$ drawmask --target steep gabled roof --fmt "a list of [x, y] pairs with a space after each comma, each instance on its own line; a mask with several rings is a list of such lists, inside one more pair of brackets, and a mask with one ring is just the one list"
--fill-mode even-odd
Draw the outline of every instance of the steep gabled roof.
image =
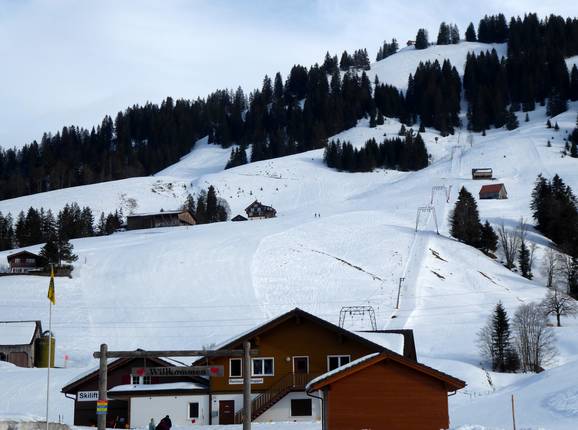
[[44, 258], [27, 250], [23, 250], [9, 255], [7, 256], [7, 260], [9, 261], [15, 258], [22, 256], [27, 256], [32, 257], [37, 259], [41, 259]]
[[[233, 346], [260, 335], [268, 331], [273, 329], [281, 324], [294, 318], [303, 318], [328, 329], [344, 337], [379, 351], [387, 351], [392, 354], [397, 355], [397, 353], [386, 348], [359, 335], [347, 330], [307, 312], [299, 308], [294, 309], [279, 316], [235, 337], [226, 341], [215, 349], [219, 350], [224, 349], [231, 349]], [[198, 361], [205, 359], [201, 358]]]
[[[98, 378], [99, 368], [97, 365], [97, 367], [78, 375], [70, 381], [61, 390], [61, 392], [66, 393], [72, 392], [81, 385], [90, 380]], [[107, 370], [109, 372], [130, 362], [136, 359], [136, 357], [123, 357], [125, 358], [108, 359]], [[147, 358], [147, 361], [150, 361], [156, 364], [160, 367], [174, 367], [174, 364], [160, 358]], [[204, 380], [200, 377], [191, 377], [196, 381], [201, 382]]]
[[32, 320], [30, 321], [0, 321], [0, 345], [6, 346], [7, 345], [29, 345], [33, 343], [35, 339], [35, 333], [42, 333], [41, 322], [37, 320]]
[[401, 356], [397, 354], [392, 354], [385, 350], [384, 352], [371, 354], [360, 358], [351, 362], [332, 371], [326, 373], [313, 380], [307, 385], [306, 390], [309, 393], [323, 388], [337, 381], [383, 361], [390, 360], [441, 381], [445, 383], [448, 391], [456, 391], [465, 387], [466, 383], [459, 379], [425, 365]]
[[488, 193], [498, 193], [505, 187], [503, 183], [498, 183], [500, 184], [496, 184], [484, 185], [482, 186], [479, 193], [481, 194]]

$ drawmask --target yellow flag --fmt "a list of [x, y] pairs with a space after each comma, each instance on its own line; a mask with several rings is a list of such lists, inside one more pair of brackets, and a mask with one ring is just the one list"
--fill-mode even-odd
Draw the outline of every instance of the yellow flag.
[[52, 266], [51, 269], [51, 273], [49, 285], [48, 292], [47, 296], [53, 305], [55, 305], [55, 296], [54, 277], [54, 272]]

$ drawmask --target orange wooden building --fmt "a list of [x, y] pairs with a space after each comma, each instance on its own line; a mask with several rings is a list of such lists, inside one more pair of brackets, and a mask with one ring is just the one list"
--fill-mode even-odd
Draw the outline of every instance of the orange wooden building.
[[385, 352], [371, 354], [354, 361], [347, 365], [314, 379], [307, 387], [308, 395], [321, 390], [323, 401], [323, 430], [437, 430], [449, 428], [448, 394], [465, 387], [465, 382], [397, 354]]

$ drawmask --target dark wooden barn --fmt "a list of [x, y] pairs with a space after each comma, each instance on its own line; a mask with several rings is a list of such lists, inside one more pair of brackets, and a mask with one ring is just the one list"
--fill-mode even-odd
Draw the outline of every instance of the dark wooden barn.
[[15, 273], [24, 273], [41, 270], [43, 269], [47, 262], [45, 258], [41, 256], [25, 250], [7, 256], [8, 264], [9, 262], [10, 272]]
[[487, 179], [485, 180], [494, 178], [493, 177], [493, 170], [490, 168], [475, 168], [473, 169], [472, 170], [472, 179], [476, 180]]
[[482, 186], [479, 193], [479, 199], [507, 199], [508, 197], [506, 189], [504, 184], [500, 183], [501, 184], [496, 184], [486, 185]]
[[42, 334], [41, 321], [0, 321], [0, 361], [4, 361], [9, 362], [21, 367], [34, 367], [36, 350], [36, 345]]
[[197, 222], [193, 213], [188, 210], [177, 210], [173, 211], [162, 211], [154, 213], [139, 214], [135, 214], [127, 216], [127, 229], [130, 230], [145, 229], [163, 227], [171, 227], [187, 225], [195, 225]]
[[276, 216], [276, 211], [273, 207], [264, 205], [257, 200], [250, 204], [245, 210], [249, 219], [268, 218], [272, 218]]
[[465, 387], [465, 382], [402, 356], [385, 351], [368, 355], [312, 381], [307, 388], [308, 394], [320, 390], [323, 397], [323, 430], [379, 429], [396, 430], [436, 430], [449, 428], [448, 394]]

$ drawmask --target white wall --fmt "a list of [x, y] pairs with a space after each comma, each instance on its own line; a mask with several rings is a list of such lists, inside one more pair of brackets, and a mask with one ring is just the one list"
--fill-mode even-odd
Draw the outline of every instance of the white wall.
[[[293, 421], [297, 422], [312, 421], [317, 421], [321, 420], [322, 407], [321, 406], [321, 400], [307, 396], [306, 392], [291, 392], [284, 397], [272, 407], [256, 418], [255, 422], [284, 422]], [[303, 416], [291, 417], [291, 399], [312, 399], [312, 416], [307, 417]], [[319, 395], [317, 392], [312, 394]]]
[[[234, 411], [236, 412], [243, 407], [243, 394], [214, 394], [212, 397], [212, 411], [213, 415], [212, 424], [219, 424], [219, 400], [234, 400], [235, 404], [234, 405]], [[253, 399], [256, 395], [252, 393], [252, 397]]]
[[[204, 425], [209, 424], [209, 404], [208, 395], [193, 395], [189, 396], [166, 396], [144, 397], [135, 397], [131, 398], [130, 411], [130, 423], [132, 428], [139, 427], [144, 427], [148, 428], [148, 424], [151, 418], [155, 419], [155, 425], [166, 415], [170, 416], [173, 426]], [[189, 402], [199, 402], [199, 417], [194, 424], [189, 418]]]

